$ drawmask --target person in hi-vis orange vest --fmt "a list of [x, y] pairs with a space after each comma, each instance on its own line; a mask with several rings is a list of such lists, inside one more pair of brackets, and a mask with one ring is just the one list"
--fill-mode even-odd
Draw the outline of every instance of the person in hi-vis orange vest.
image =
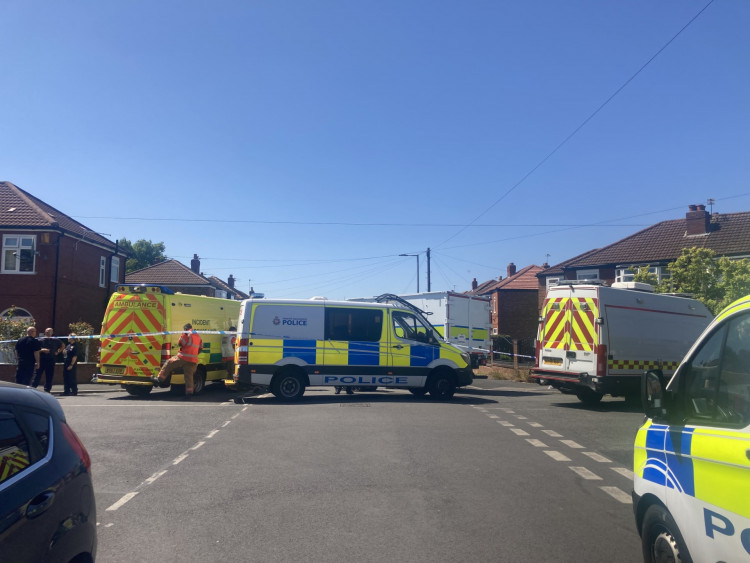
[[179, 340], [180, 351], [177, 355], [169, 359], [162, 367], [157, 377], [154, 378], [155, 383], [161, 386], [165, 384], [168, 378], [174, 369], [182, 367], [185, 381], [185, 399], [189, 400], [192, 395], [194, 390], [193, 377], [197, 367], [198, 359], [198, 355], [202, 347], [202, 342], [200, 337], [192, 328], [191, 323], [186, 323], [183, 327], [185, 331], [182, 335]]

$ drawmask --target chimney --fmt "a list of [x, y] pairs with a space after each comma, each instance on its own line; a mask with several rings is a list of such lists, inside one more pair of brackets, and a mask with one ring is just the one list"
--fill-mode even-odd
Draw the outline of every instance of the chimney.
[[235, 287], [235, 279], [231, 273], [227, 281], [227, 285], [231, 288], [234, 289]]
[[686, 221], [687, 235], [701, 235], [706, 234], [709, 230], [711, 216], [709, 212], [707, 212], [704, 205], [690, 205], [689, 210], [686, 215]]
[[200, 260], [197, 254], [193, 254], [195, 255], [191, 261], [191, 271], [195, 273], [196, 274], [200, 275]]
[[516, 267], [514, 263], [512, 262], [508, 264], [507, 271], [507, 277], [510, 277], [516, 274]]
[[476, 290], [478, 286], [478, 283], [476, 278], [474, 278], [471, 285], [472, 289], [472, 290]]

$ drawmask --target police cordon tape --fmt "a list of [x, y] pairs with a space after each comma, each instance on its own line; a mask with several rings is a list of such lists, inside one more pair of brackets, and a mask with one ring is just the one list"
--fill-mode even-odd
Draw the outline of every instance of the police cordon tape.
[[[111, 339], [131, 339], [137, 337], [166, 336], [171, 335], [180, 335], [186, 333], [183, 329], [182, 331], [164, 331], [158, 332], [136, 333], [103, 334], [93, 335], [76, 335], [74, 340], [88, 340]], [[252, 333], [239, 333], [236, 331], [200, 331], [196, 330], [195, 333], [199, 334], [216, 334], [230, 336], [235, 336], [239, 334], [245, 334], [252, 335]], [[71, 339], [70, 334], [63, 336], [53, 336], [50, 338], [65, 339]], [[14, 343], [18, 340], [0, 340], [0, 344], [7, 343]]]

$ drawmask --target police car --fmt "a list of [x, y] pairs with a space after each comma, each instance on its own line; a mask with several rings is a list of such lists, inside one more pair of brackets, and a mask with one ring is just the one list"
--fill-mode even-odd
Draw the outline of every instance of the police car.
[[643, 375], [641, 391], [647, 419], [637, 433], [634, 450], [634, 481], [633, 502], [636, 524], [642, 539], [644, 561], [724, 561], [750, 561], [750, 296], [745, 296], [722, 311], [697, 340], [669, 382], [658, 369]]

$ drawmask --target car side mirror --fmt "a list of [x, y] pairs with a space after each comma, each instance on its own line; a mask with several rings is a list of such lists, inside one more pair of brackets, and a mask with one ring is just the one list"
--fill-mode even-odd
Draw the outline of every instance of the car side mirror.
[[655, 370], [650, 370], [644, 373], [641, 380], [641, 395], [642, 403], [646, 416], [650, 418], [662, 418], [667, 414], [666, 403], [666, 388], [667, 382], [660, 368]]

